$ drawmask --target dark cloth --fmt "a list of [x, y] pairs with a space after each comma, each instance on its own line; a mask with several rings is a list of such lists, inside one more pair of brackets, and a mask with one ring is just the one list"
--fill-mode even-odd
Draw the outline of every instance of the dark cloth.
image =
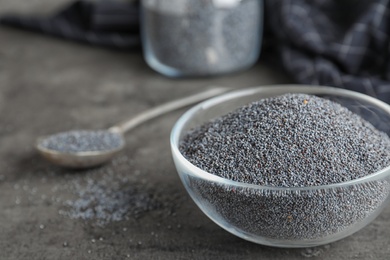
[[268, 39], [272, 41], [273, 52], [289, 73], [299, 83], [340, 87], [368, 94], [384, 101], [390, 104], [390, 59], [389, 55], [390, 49], [390, 1], [377, 0], [267, 0], [266, 5]]
[[[265, 30], [262, 54], [264, 58], [269, 57], [279, 62], [286, 71], [299, 83], [340, 87], [368, 94], [384, 101], [390, 104], [390, 1], [384, 0], [265, 0]], [[53, 16], [45, 18], [22, 17], [15, 15], [3, 16], [0, 20], [1, 24], [37, 31], [56, 36], [100, 46], [124, 49], [130, 49], [140, 46], [139, 25], [139, 5], [137, 1], [127, 2], [108, 0], [94, 2], [82, 1], [75, 2]]]
[[4, 25], [35, 31], [58, 37], [99, 46], [121, 49], [130, 49], [140, 46], [139, 21], [139, 3], [121, 2], [105, 0], [94, 3], [87, 1], [76, 1], [65, 7], [55, 15], [48, 17], [31, 17], [15, 15], [3, 15], [0, 19], [0, 23]]

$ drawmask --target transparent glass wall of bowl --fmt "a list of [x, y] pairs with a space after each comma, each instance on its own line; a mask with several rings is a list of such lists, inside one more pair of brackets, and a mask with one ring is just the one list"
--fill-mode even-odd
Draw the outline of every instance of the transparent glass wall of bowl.
[[142, 33], [144, 57], [149, 66], [158, 72], [167, 76], [174, 77], [210, 76], [243, 70], [249, 68], [257, 61], [260, 51], [262, 34], [263, 12], [263, 0], [142, 0]]
[[231, 181], [203, 171], [185, 159], [178, 149], [185, 133], [194, 127], [202, 124], [212, 119], [223, 115], [253, 101], [287, 93], [304, 93], [326, 98], [341, 104], [368, 121], [376, 128], [390, 135], [390, 106], [374, 98], [358, 93], [341, 89], [323, 87], [290, 85], [292, 86], [279, 86], [263, 87], [239, 91], [222, 95], [197, 105], [183, 115], [174, 126], [171, 136], [171, 143], [173, 158], [179, 175], [187, 191], [196, 204], [210, 219], [229, 232], [244, 239], [260, 244], [278, 247], [307, 247], [325, 244], [344, 238], [358, 231], [374, 220], [390, 202], [390, 166], [380, 171], [352, 181], [321, 186], [294, 188], [268, 187]]

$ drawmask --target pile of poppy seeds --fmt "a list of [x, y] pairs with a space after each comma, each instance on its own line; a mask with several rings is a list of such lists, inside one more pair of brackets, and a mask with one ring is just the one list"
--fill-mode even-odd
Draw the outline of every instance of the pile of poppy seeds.
[[88, 179], [87, 183], [83, 185], [76, 182], [74, 184], [74, 192], [77, 198], [73, 200], [67, 200], [64, 204], [67, 208], [61, 211], [61, 215], [65, 215], [73, 219], [80, 219], [88, 221], [92, 221], [97, 225], [103, 227], [112, 222], [127, 220], [131, 217], [138, 218], [143, 214], [159, 207], [159, 205], [153, 197], [145, 191], [140, 190], [132, 185], [124, 178], [109, 176], [99, 180]]
[[390, 188], [387, 180], [378, 180], [339, 187], [301, 190], [277, 189], [273, 188], [309, 187], [336, 184], [360, 178], [379, 171], [390, 166], [390, 139], [388, 135], [378, 130], [363, 118], [337, 103], [320, 97], [303, 94], [286, 94], [280, 96], [259, 100], [190, 130], [183, 138], [179, 147], [182, 154], [192, 163], [205, 171], [226, 179], [244, 183], [266, 186], [271, 188], [255, 189], [213, 183], [196, 178], [190, 177], [190, 185], [194, 191], [215, 209], [215, 215], [244, 232], [273, 239], [297, 240], [306, 239], [320, 239], [333, 234], [341, 232], [352, 225], [375, 216], [376, 210], [382, 206], [389, 194]]
[[124, 145], [124, 141], [120, 134], [108, 131], [100, 130], [93, 131], [85, 130], [71, 130], [73, 131], [64, 132], [50, 136], [42, 140], [41, 145], [45, 148], [56, 151], [66, 153], [88, 152], [95, 151], [108, 151], [117, 149]]

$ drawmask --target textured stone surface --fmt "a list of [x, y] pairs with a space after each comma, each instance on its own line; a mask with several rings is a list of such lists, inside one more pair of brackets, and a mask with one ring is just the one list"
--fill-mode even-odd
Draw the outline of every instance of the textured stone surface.
[[[223, 230], [206, 217], [189, 198], [178, 177], [171, 159], [169, 144], [169, 133], [173, 124], [184, 110], [171, 113], [139, 127], [126, 136], [127, 145], [125, 151], [112, 162], [100, 168], [84, 171], [68, 171], [51, 165], [41, 159], [33, 147], [36, 137], [71, 129], [104, 128], [157, 104], [200, 91], [211, 85], [222, 85], [238, 88], [275, 83], [287, 83], [290, 79], [261, 63], [246, 72], [216, 78], [175, 80], [164, 78], [147, 67], [138, 51], [130, 52], [119, 52], [71, 43], [31, 33], [0, 27], [0, 236], [0, 259], [213, 259], [301, 259], [308, 256], [317, 259], [387, 259], [390, 254], [390, 211], [389, 207], [371, 224], [361, 231], [341, 241], [322, 247], [307, 249], [282, 249], [260, 246], [240, 239]], [[129, 189], [136, 194], [144, 194], [157, 202], [156, 206], [141, 214], [132, 214], [125, 220], [110, 223], [102, 227], [90, 222], [70, 218], [65, 214], [67, 201], [77, 201], [79, 186], [86, 187], [91, 182], [107, 184], [114, 191]], [[32, 1], [12, 0], [0, 0], [0, 12], [48, 13], [67, 1], [36, 0]]]

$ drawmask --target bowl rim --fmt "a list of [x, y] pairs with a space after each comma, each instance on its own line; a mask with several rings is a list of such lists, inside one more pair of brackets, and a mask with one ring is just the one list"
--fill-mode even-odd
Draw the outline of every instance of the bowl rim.
[[[232, 99], [256, 93], [265, 92], [280, 92], [280, 94], [291, 93], [320, 94], [324, 94], [339, 95], [365, 101], [382, 109], [390, 115], [390, 105], [373, 97], [357, 92], [349, 90], [327, 86], [305, 85], [287, 84], [267, 85], [248, 88], [244, 89], [240, 89], [211, 98], [194, 106], [185, 112], [176, 122], [172, 129], [170, 137], [170, 142], [172, 154], [174, 161], [178, 160], [182, 164], [188, 169], [190, 174], [196, 177], [206, 180], [236, 187], [267, 190], [294, 191], [332, 189], [355, 185], [371, 181], [383, 179], [386, 175], [390, 175], [390, 165], [381, 170], [359, 178], [344, 182], [316, 186], [294, 187], [285, 187], [269, 186], [246, 183], [230, 180], [207, 172], [201, 169], [190, 162], [183, 156], [179, 150], [179, 143], [180, 135], [185, 125], [197, 111], [206, 109], [213, 106]], [[289, 89], [292, 91], [285, 91]]]

